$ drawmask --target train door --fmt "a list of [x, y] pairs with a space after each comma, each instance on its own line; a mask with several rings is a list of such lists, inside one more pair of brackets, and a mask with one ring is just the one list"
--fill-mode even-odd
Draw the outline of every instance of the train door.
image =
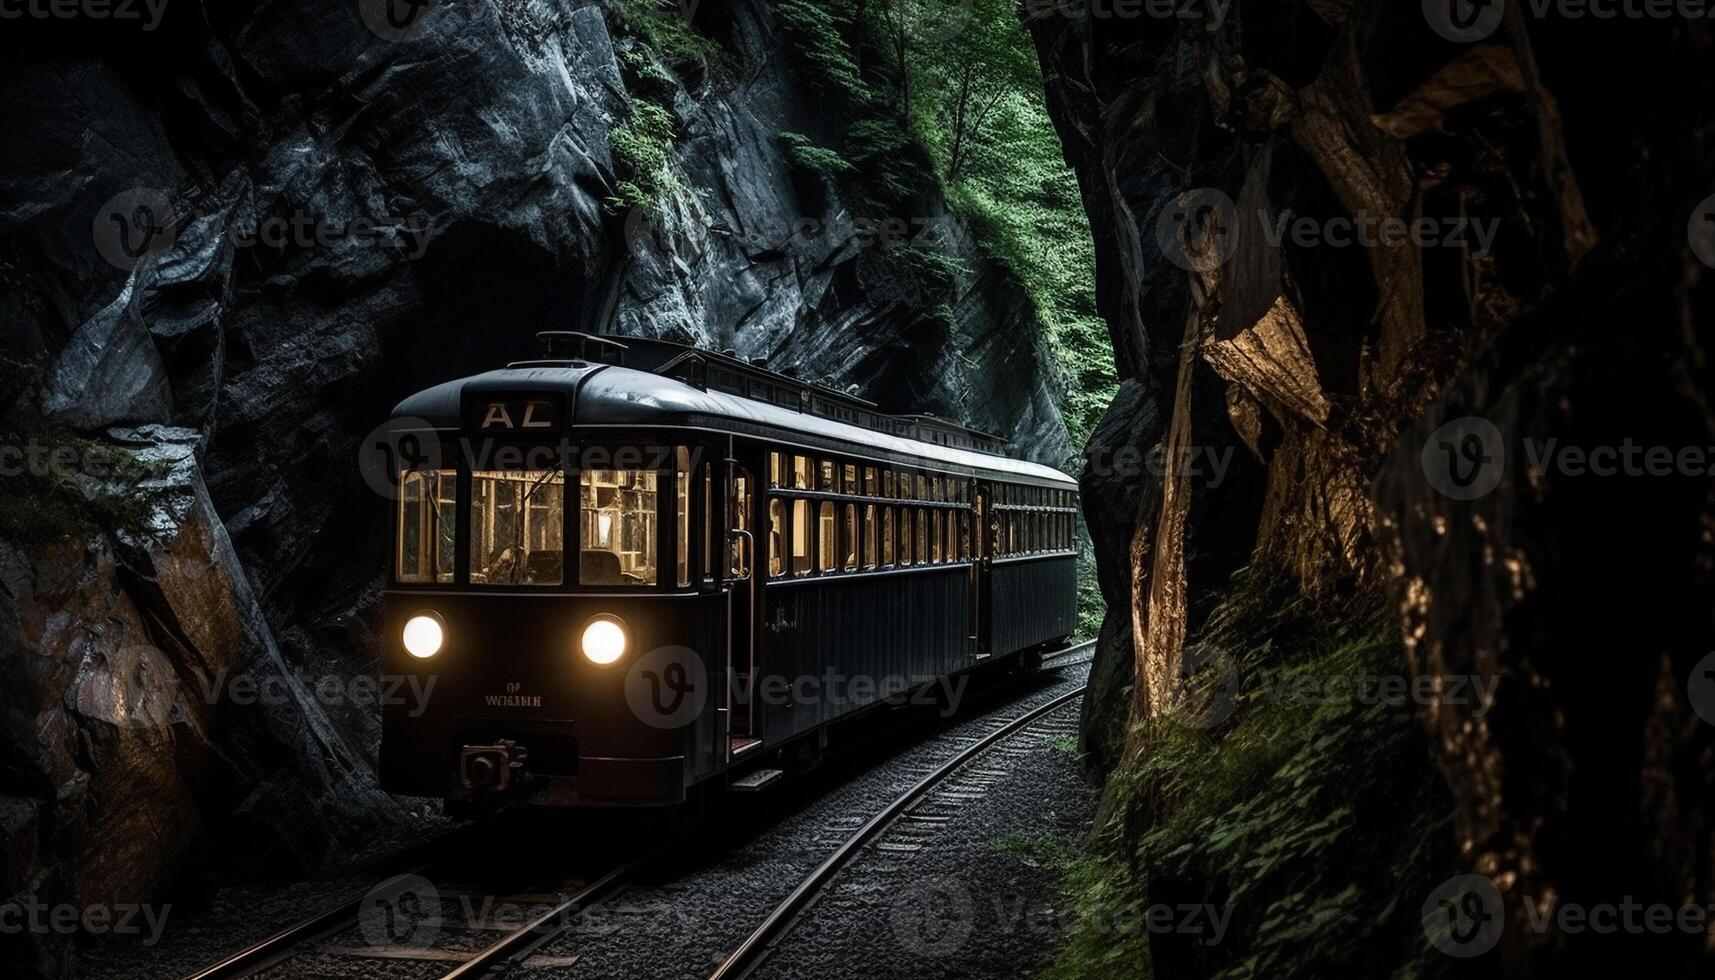
[[761, 720], [756, 716], [753, 683], [758, 657], [756, 624], [760, 621], [759, 603], [763, 592], [753, 529], [758, 527], [760, 500], [755, 475], [759, 470], [751, 459], [740, 459], [737, 452], [728, 452], [725, 494], [729, 546], [726, 551], [728, 590], [729, 657], [726, 667], [728, 761], [761, 745]]
[[988, 656], [992, 648], [989, 623], [990, 583], [990, 540], [991, 484], [979, 481], [975, 492], [973, 522], [971, 602], [972, 631], [975, 637], [975, 656], [979, 658]]

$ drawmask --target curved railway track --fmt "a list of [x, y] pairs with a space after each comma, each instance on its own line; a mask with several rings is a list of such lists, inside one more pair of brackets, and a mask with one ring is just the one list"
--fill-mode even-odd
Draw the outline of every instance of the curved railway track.
[[1086, 687], [1081, 684], [1078, 689], [1059, 696], [1045, 704], [1031, 710], [984, 736], [922, 779], [859, 828], [794, 889], [768, 916], [710, 975], [709, 980], [734, 980], [747, 976], [763, 961], [772, 944], [784, 938], [798, 918], [858, 854], [936, 786], [991, 749], [1083, 695]]
[[[310, 957], [403, 959], [451, 967], [439, 980], [472, 980], [493, 974], [509, 963], [553, 967], [571, 963], [528, 961], [533, 952], [572, 929], [580, 915], [603, 904], [686, 842], [681, 838], [615, 865], [562, 893], [519, 900], [511, 896], [485, 896], [478, 905], [487, 908], [501, 902], [537, 908], [521, 925], [501, 930], [502, 937], [487, 943], [471, 940], [499, 927], [491, 920], [475, 919], [445, 930], [447, 939], [463, 940], [463, 948], [425, 947], [416, 949], [326, 945], [337, 936], [358, 929], [367, 905], [387, 902], [427, 881], [437, 894], [464, 894], [458, 887], [432, 885], [447, 875], [431, 863], [420, 864], [384, 880], [357, 896], [306, 919], [185, 976], [182, 980], [232, 980], [271, 973], [295, 960]], [[847, 863], [936, 786], [992, 748], [1084, 694], [1082, 685], [989, 731], [921, 779], [851, 834], [733, 951], [710, 978], [720, 980], [746, 975]], [[1054, 670], [1086, 663], [1092, 643], [1084, 643], [1045, 657], [1042, 670]]]

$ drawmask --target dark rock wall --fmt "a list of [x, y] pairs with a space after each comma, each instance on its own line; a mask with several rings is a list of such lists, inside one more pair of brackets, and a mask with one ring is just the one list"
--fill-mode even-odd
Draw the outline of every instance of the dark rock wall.
[[[372, 672], [388, 507], [360, 478], [356, 446], [401, 396], [432, 383], [534, 354], [538, 329], [607, 329], [712, 343], [808, 377], [828, 377], [897, 410], [925, 409], [1008, 434], [1027, 455], [1062, 462], [1068, 443], [1055, 406], [1060, 382], [1021, 290], [952, 235], [968, 270], [941, 295], [903, 292], [832, 187], [809, 187], [789, 172], [777, 135], [812, 127], [818, 109], [797, 93], [768, 2], [704, 5], [698, 24], [722, 45], [723, 69], [666, 64], [627, 31], [620, 5], [576, 0], [443, 4], [410, 31], [393, 32], [367, 0], [260, 0], [251, 3], [173, 4], [157, 27], [7, 22], [8, 57], [0, 71], [0, 334], [5, 340], [0, 396], [7, 446], [70, 451], [64, 462], [8, 471], [7, 540], [0, 540], [0, 883], [8, 897], [129, 901], [192, 892], [202, 866], [219, 862], [290, 871], [412, 827], [421, 808], [375, 792], [372, 769], [378, 712], [358, 696], [321, 697], [305, 685]], [[626, 61], [651, 63], [674, 94], [673, 186], [657, 212], [619, 209], [613, 132], [632, 110]], [[222, 685], [237, 677], [293, 680], [261, 698], [233, 699]], [[65, 964], [63, 943], [13, 951], [45, 973]], [[912, 220], [957, 225], [934, 200]]]
[[[1485, 720], [1446, 705], [1422, 708], [1420, 721], [1455, 808], [1450, 832], [1461, 870], [1490, 876], [1502, 894], [1507, 924], [1497, 958], [1476, 963], [1514, 973], [1656, 965], [1668, 976], [1708, 970], [1704, 937], [1601, 936], [1529, 929], [1526, 902], [1709, 904], [1711, 726], [1696, 714], [1700, 662], [1713, 648], [1709, 542], [1715, 481], [1697, 465], [1607, 477], [1532, 462], [1550, 446], [1703, 448], [1710, 443], [1709, 300], [1715, 249], [1696, 219], [1715, 186], [1707, 19], [1570, 20], [1510, 3], [1489, 37], [1461, 44], [1433, 31], [1423, 5], [1368, 2], [1240, 3], [1172, 19], [1112, 16], [1117, 5], [1063, 5], [1032, 20], [1055, 120], [1080, 179], [1098, 241], [1100, 295], [1125, 386], [1093, 446], [1165, 446], [1166, 472], [1128, 482], [1090, 462], [1083, 483], [1109, 607], [1085, 738], [1108, 766], [1149, 747], [1123, 735], [1172, 705], [1187, 646], [1233, 570], [1246, 565], [1286, 574], [1309, 599], [1381, 593], [1395, 605], [1413, 674], [1472, 674], [1498, 684], [1497, 707]], [[1337, 245], [1316, 237], [1334, 219], [1466, 221], [1466, 244]], [[1495, 487], [1470, 499], [1436, 469], [1440, 442], [1462, 449], [1471, 416], [1483, 420], [1476, 459]], [[1172, 463], [1175, 448], [1239, 445], [1241, 459], [1219, 488]], [[1271, 241], [1264, 227], [1306, 217], [1316, 230], [1308, 240]], [[1224, 204], [1210, 225], [1195, 216], [1208, 203]]]

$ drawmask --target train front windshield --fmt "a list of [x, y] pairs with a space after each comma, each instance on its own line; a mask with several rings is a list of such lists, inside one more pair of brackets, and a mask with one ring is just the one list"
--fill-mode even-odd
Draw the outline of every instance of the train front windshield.
[[[594, 589], [656, 586], [660, 581], [661, 538], [669, 521], [677, 525], [679, 584], [686, 585], [691, 510], [688, 456], [683, 448], [676, 453], [679, 469], [588, 469], [577, 473], [576, 511], [568, 511], [566, 474], [559, 470], [472, 471], [461, 501], [457, 470], [409, 471], [400, 474], [394, 579], [401, 584], [440, 585], [464, 584], [488, 588], [576, 586]], [[468, 568], [455, 567], [461, 533], [468, 549]]]

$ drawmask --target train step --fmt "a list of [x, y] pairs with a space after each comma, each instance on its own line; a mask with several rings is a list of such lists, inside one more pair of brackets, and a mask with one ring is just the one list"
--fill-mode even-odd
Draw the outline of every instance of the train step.
[[731, 784], [731, 789], [740, 792], [756, 792], [777, 781], [784, 776], [784, 771], [777, 769], [759, 769], [736, 780]]

